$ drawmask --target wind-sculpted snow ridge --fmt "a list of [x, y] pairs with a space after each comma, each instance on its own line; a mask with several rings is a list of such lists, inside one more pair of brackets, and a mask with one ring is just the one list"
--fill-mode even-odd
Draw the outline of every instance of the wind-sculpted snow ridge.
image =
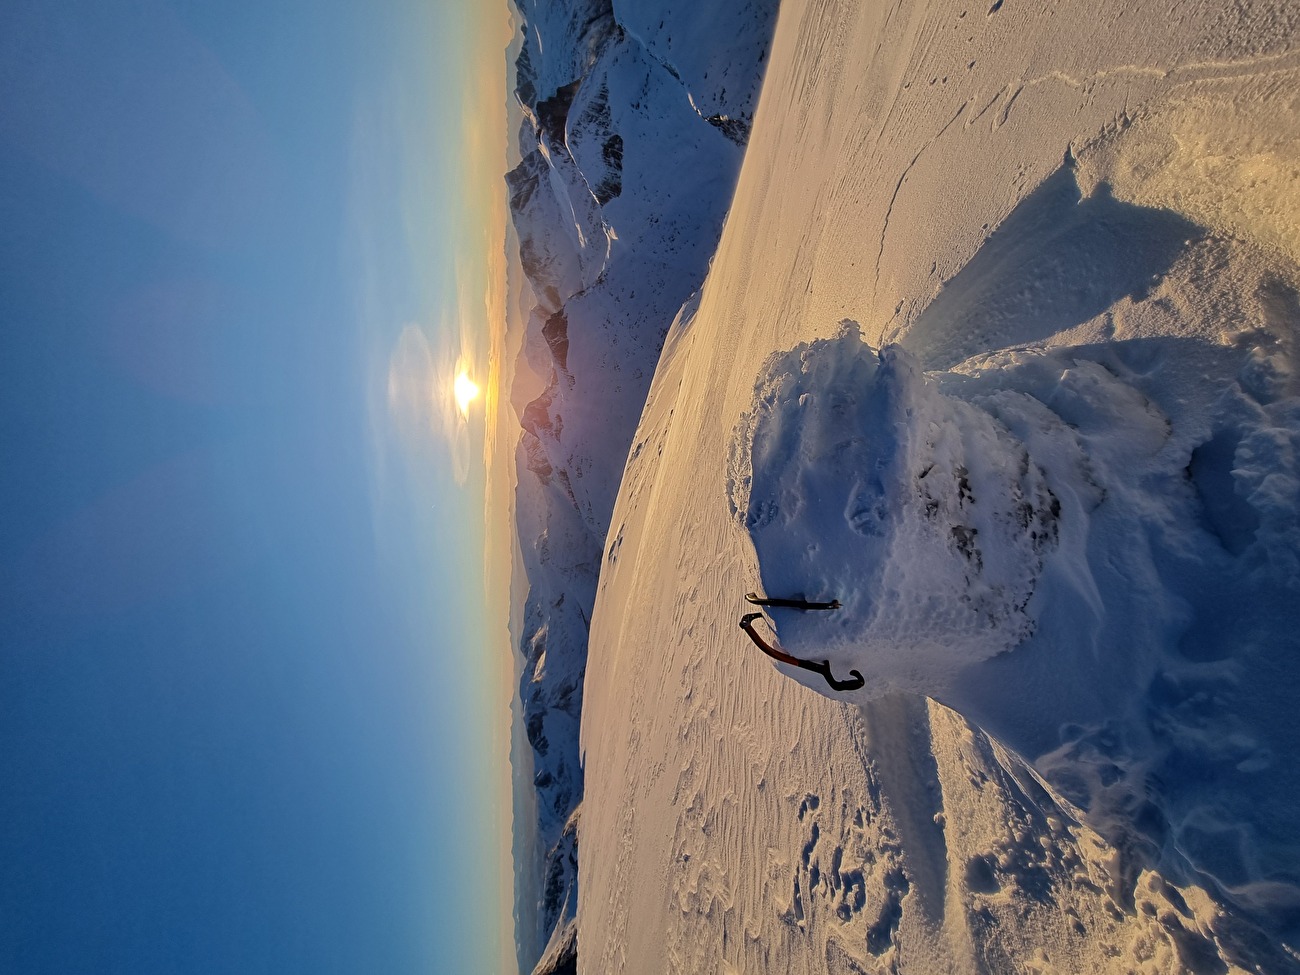
[[734, 441], [731, 482], [733, 510], [753, 537], [767, 593], [839, 600], [843, 607], [830, 613], [780, 614], [782, 642], [848, 668], [866, 661], [864, 699], [904, 691], [941, 697], [940, 689], [965, 667], [1016, 646], [1034, 632], [1030, 604], [1045, 561], [1059, 547], [1060, 491], [1072, 499], [1086, 490], [1081, 465], [1054, 491], [1044, 470], [1013, 435], [986, 412], [945, 395], [923, 379], [915, 358], [896, 346], [877, 354], [861, 341], [856, 323], [847, 323], [836, 338], [809, 343], [769, 361]]
[[517, 864], [520, 966], [531, 969], [563, 914], [571, 921], [576, 902], [573, 816], [584, 790], [577, 743], [589, 627], [609, 520], [622, 470], [666, 332], [683, 302], [701, 285], [716, 247], [738, 172], [775, 18], [776, 0], [733, 0], [712, 4], [706, 17], [690, 6], [638, 4], [625, 24], [623, 8], [606, 0], [517, 0], [524, 40], [516, 65], [516, 94], [524, 119], [519, 135], [520, 164], [506, 177], [522, 265], [536, 302], [527, 324], [523, 357], [544, 388], [532, 401], [515, 403], [524, 429], [517, 455], [517, 522], [529, 592], [519, 647], [524, 658], [520, 690], [522, 718], [532, 750], [537, 822], [515, 827], [536, 830], [541, 862]]
[[[1295, 794], [1279, 802], [1278, 762], [1297, 744], [1289, 709], [1300, 675], [1296, 636], [1300, 622], [1297, 515], [1300, 510], [1300, 385], [1291, 329], [1256, 329], [1237, 348], [1188, 350], [1178, 340], [1001, 353], [965, 363], [958, 372], [923, 375], [915, 356], [894, 345], [878, 352], [862, 342], [856, 323], [845, 323], [834, 338], [814, 340], [768, 360], [733, 440], [729, 480], [732, 509], [753, 541], [765, 592], [841, 602], [834, 611], [768, 610], [781, 646], [793, 656], [828, 660], [834, 672], [858, 669], [867, 681], [862, 690], [840, 694], [804, 670], [790, 674], [821, 693], [862, 703], [898, 692], [927, 695], [958, 710], [1025, 759], [1080, 817], [1128, 857], [1127, 871], [1154, 868], [1178, 884], [1204, 884], [1234, 910], [1274, 932], [1293, 932], [1300, 919], [1300, 839], [1295, 834]], [[1201, 389], [1189, 395], [1159, 373], [1162, 358], [1195, 354]], [[1285, 290], [1284, 306], [1296, 311], [1295, 291]]]

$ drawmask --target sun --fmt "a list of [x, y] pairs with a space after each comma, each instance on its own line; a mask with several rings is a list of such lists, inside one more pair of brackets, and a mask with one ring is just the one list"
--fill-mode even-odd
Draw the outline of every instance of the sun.
[[456, 377], [454, 383], [454, 397], [458, 408], [462, 415], [467, 417], [471, 403], [479, 394], [479, 387], [463, 369]]

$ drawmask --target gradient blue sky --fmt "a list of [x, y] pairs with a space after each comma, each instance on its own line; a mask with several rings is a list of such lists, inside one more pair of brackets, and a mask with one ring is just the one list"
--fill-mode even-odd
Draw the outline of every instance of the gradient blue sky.
[[[466, 132], [482, 131], [476, 78], [504, 70], [504, 9], [470, 0], [410, 3], [9, 0], [0, 7], [0, 652], [0, 970], [19, 973], [465, 973], [500, 969], [500, 907], [498, 755], [486, 746], [505, 718], [486, 661], [481, 417], [451, 423], [440, 387], [452, 361], [485, 362], [488, 336], [464, 305], [486, 283], [482, 202], [502, 173], [466, 152]], [[427, 408], [403, 414], [393, 380], [430, 385]]]

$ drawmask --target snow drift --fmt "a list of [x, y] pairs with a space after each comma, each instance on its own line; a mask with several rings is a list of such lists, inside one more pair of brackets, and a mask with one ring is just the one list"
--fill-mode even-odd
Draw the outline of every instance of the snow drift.
[[1045, 560], [1058, 547], [1061, 501], [1027, 448], [986, 412], [943, 394], [923, 378], [913, 356], [893, 346], [878, 355], [861, 341], [856, 324], [849, 324], [834, 339], [814, 341], [768, 362], [733, 444], [732, 506], [755, 542], [765, 592], [839, 599], [842, 608], [828, 613], [774, 611], [786, 649], [863, 667], [868, 683], [863, 699], [904, 691], [939, 697], [960, 669], [1018, 645], [1034, 631], [1029, 604]]
[[[1287, 834], [1295, 811], [1273, 800], [1278, 745], [1292, 745], [1285, 714], [1265, 707], [1281, 678], [1294, 690], [1295, 673], [1279, 674], [1277, 653], [1294, 640], [1300, 584], [1294, 541], [1300, 406], [1284, 335], [1254, 335], [1250, 348], [1219, 358], [1220, 375], [1202, 374], [1200, 395], [1172, 394], [1162, 376], [1134, 376], [1107, 346], [986, 357], [962, 373], [922, 375], [915, 357], [899, 347], [869, 349], [851, 322], [833, 338], [812, 341], [769, 360], [732, 441], [732, 509], [750, 533], [766, 592], [838, 599], [842, 606], [831, 612], [768, 610], [785, 651], [863, 673], [867, 687], [844, 695], [796, 668], [789, 673], [822, 693], [863, 702], [898, 692], [924, 694], [952, 706], [1028, 758], [1051, 786], [1116, 845], [1143, 853], [1181, 883], [1201, 882], [1271, 926], [1290, 926], [1300, 908], [1300, 846]], [[1244, 411], [1240, 376], [1252, 377], [1267, 358], [1266, 402]], [[1212, 400], [1216, 427], [1206, 436], [1195, 401]], [[1168, 414], [1140, 390], [1163, 391]], [[977, 666], [1005, 653], [987, 675]]]

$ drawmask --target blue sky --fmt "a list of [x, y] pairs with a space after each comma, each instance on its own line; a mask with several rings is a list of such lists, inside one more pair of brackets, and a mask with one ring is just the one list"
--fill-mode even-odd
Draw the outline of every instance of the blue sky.
[[481, 420], [449, 421], [438, 389], [415, 427], [394, 415], [388, 389], [404, 330], [428, 346], [428, 382], [441, 383], [449, 361], [483, 362], [488, 338], [463, 304], [483, 279], [480, 197], [501, 178], [464, 154], [480, 74], [504, 71], [503, 43], [483, 47], [482, 5], [451, 3], [14, 2], [0, 8], [0, 706], [0, 967], [15, 972], [465, 972], [497, 970], [498, 851], [486, 811], [498, 805], [486, 742], [498, 718], [486, 671]]

